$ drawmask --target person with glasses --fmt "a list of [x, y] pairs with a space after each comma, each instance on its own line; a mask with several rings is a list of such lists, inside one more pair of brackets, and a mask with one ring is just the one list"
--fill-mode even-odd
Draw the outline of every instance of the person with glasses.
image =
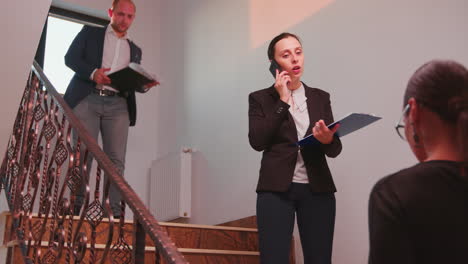
[[434, 60], [421, 66], [409, 80], [404, 97], [404, 107], [401, 119], [396, 128], [398, 135], [407, 142], [419, 163], [382, 179], [376, 183], [370, 195], [369, 208], [369, 224], [370, 246], [369, 263], [375, 264], [394, 263], [402, 264], [407, 263], [436, 264], [447, 263], [453, 264], [468, 263], [468, 70], [462, 65], [454, 61]]

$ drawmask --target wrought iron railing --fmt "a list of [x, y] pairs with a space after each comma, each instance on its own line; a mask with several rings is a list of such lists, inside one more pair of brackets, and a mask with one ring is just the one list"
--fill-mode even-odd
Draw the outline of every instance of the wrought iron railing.
[[[150, 237], [156, 249], [154, 258], [157, 262], [163, 257], [166, 263], [187, 263], [184, 258], [138, 196], [119, 173], [117, 169], [85, 129], [49, 81], [38, 64], [34, 62], [20, 105], [11, 136], [0, 171], [0, 191], [4, 190], [12, 217], [16, 237], [25, 263], [144, 263], [145, 258], [146, 234]], [[116, 186], [122, 197], [122, 215], [119, 221], [113, 219], [108, 197], [109, 185], [111, 181]], [[133, 233], [129, 238], [125, 235], [128, 224], [124, 222], [125, 203], [132, 211], [134, 216]], [[77, 201], [77, 193], [84, 189], [82, 183], [86, 186], [84, 202], [80, 205]], [[105, 244], [97, 252], [97, 236], [104, 237]], [[90, 159], [97, 164], [94, 175], [88, 166]], [[101, 183], [102, 171], [109, 176], [107, 182]], [[103, 223], [109, 214], [109, 225], [102, 230]], [[73, 217], [74, 211], [79, 213], [79, 217]]]

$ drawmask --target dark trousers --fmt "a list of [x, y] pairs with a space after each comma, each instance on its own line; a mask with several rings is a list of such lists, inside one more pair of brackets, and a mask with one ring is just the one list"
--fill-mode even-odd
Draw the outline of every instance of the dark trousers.
[[288, 191], [283, 193], [271, 192], [259, 192], [257, 196], [257, 219], [259, 239], [260, 256], [262, 264], [284, 264], [288, 263], [295, 217], [297, 214], [297, 219], [300, 237], [303, 251], [305, 264], [330, 264], [331, 260], [334, 228], [336, 204], [334, 193], [312, 193], [308, 184], [292, 183]]

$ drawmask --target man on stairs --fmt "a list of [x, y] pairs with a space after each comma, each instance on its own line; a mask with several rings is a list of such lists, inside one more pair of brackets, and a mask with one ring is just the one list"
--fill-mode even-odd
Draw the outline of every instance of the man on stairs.
[[[109, 86], [111, 82], [107, 74], [120, 70], [128, 66], [130, 62], [140, 63], [142, 56], [142, 50], [131, 41], [127, 33], [135, 17], [136, 5], [130, 0], [113, 0], [112, 7], [107, 11], [110, 18], [110, 24], [104, 28], [84, 26], [73, 41], [65, 57], [65, 64], [75, 72], [64, 96], [66, 101], [94, 139], [97, 141], [99, 132], [101, 133], [103, 149], [123, 176], [124, 171], [127, 140], [129, 126], [134, 126], [136, 119], [136, 108], [135, 91], [143, 93], [159, 83], [154, 82], [142, 87], [132, 87], [129, 92], [121, 93], [117, 90]], [[111, 184], [109, 194], [111, 207], [115, 218], [120, 216], [120, 195], [116, 188]], [[84, 188], [81, 188], [77, 196], [74, 213], [79, 214], [83, 202]]]

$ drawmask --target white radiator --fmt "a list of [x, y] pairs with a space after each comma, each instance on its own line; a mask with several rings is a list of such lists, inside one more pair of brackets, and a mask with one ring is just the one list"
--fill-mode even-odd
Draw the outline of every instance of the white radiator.
[[190, 217], [191, 213], [191, 182], [192, 160], [192, 149], [184, 149], [179, 153], [170, 154], [152, 162], [151, 171], [148, 182], [148, 205], [152, 213], [158, 221], [169, 221], [181, 217]]

